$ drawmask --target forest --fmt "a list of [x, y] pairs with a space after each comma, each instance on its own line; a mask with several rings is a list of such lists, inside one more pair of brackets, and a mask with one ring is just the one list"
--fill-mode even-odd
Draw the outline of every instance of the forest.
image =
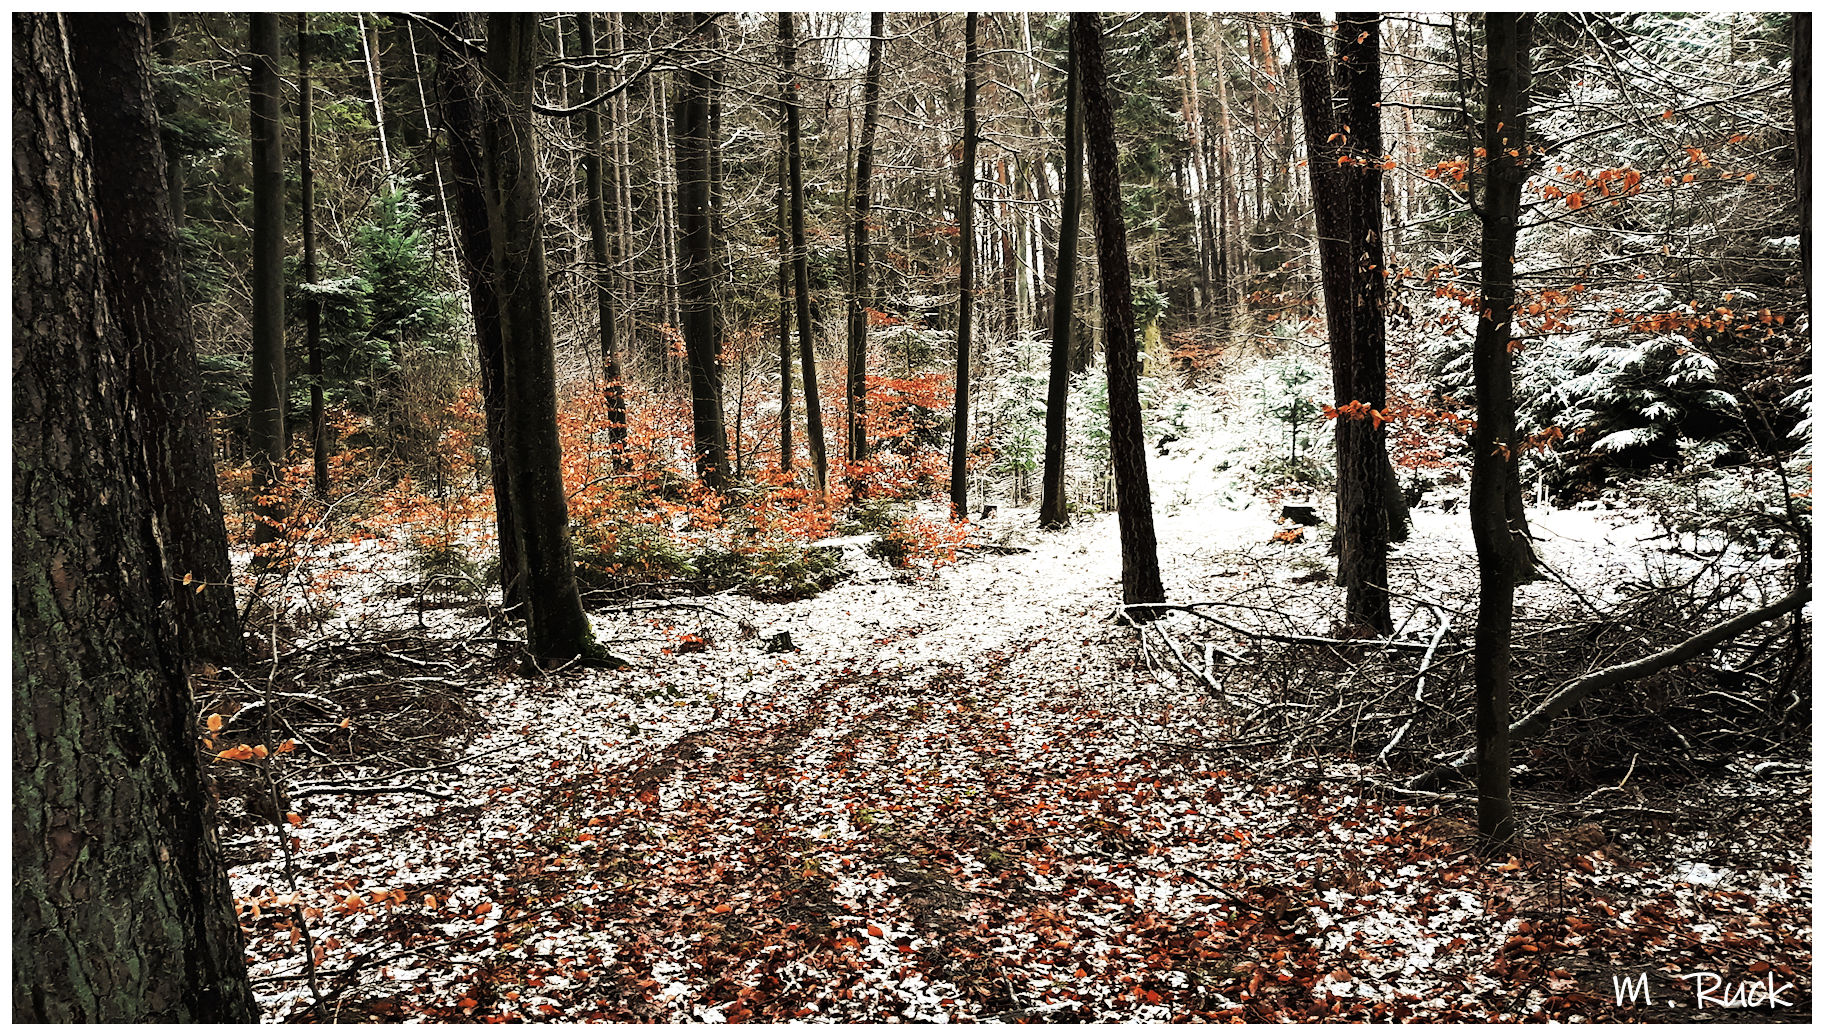
[[13, 1019], [23, 1022], [996, 1022], [1811, 1021], [1812, 749], [1811, 15], [1800, 13], [833, 12], [247, 13], [13, 13]]

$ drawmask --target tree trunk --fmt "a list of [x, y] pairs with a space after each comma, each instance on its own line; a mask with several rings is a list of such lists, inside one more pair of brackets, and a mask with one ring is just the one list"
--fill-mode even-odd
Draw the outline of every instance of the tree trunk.
[[869, 57], [863, 95], [864, 107], [853, 194], [852, 265], [849, 307], [846, 391], [847, 398], [849, 459], [853, 464], [867, 460], [870, 450], [866, 432], [867, 311], [873, 300], [869, 292], [870, 239], [868, 221], [871, 202], [874, 149], [879, 110], [880, 77], [885, 45], [885, 14], [877, 11], [871, 15]]
[[[1375, 15], [1347, 16], [1339, 23], [1338, 82], [1332, 84], [1322, 25], [1315, 14], [1305, 14], [1293, 24], [1293, 45], [1298, 74], [1331, 355], [1337, 461], [1337, 521], [1338, 581], [1346, 587], [1346, 621], [1384, 633], [1392, 630], [1387, 585], [1388, 528], [1385, 501], [1388, 492], [1384, 437], [1374, 414], [1385, 408], [1384, 307], [1379, 208], [1379, 22]], [[1333, 108], [1333, 96], [1341, 96], [1342, 109]]]
[[[1110, 425], [1110, 450], [1118, 497], [1117, 509], [1122, 551], [1123, 603], [1130, 606], [1163, 602], [1165, 596], [1157, 557], [1138, 384], [1139, 364], [1114, 120], [1103, 53], [1101, 19], [1097, 13], [1073, 13], [1072, 35], [1080, 70], [1090, 184], [1096, 216], [1097, 244], [1103, 291], [1103, 312]], [[1127, 613], [1137, 621], [1147, 621], [1154, 613], [1137, 607]]]
[[956, 361], [953, 441], [950, 478], [950, 497], [955, 518], [967, 517], [970, 362], [975, 282], [974, 206], [976, 177], [978, 75], [981, 57], [977, 37], [978, 13], [971, 12], [966, 15], [962, 145], [959, 165], [958, 244], [960, 263], [958, 322], [956, 332]]
[[537, 163], [530, 117], [538, 19], [534, 14], [490, 14], [487, 59], [490, 87], [483, 93], [482, 146], [484, 185], [502, 337], [505, 447], [515, 538], [523, 584], [528, 650], [533, 659], [600, 658], [580, 601], [570, 539], [556, 406], [554, 356]]
[[379, 69], [379, 39], [377, 26], [372, 29], [372, 36], [370, 42], [370, 28], [365, 21], [365, 16], [357, 12], [357, 29], [361, 40], [363, 63], [379, 147], [383, 177], [388, 193], [395, 189], [391, 157], [385, 126], [381, 80]]
[[92, 171], [111, 308], [125, 341], [134, 404], [142, 420], [153, 510], [170, 573], [187, 587], [172, 599], [185, 656], [221, 662], [240, 661], [243, 651], [207, 409], [202, 402], [192, 322], [184, 285], [178, 232], [173, 217], [152, 78], [151, 39], [146, 21], [138, 15], [71, 15], [66, 22], [84, 118], [91, 138], [110, 142], [92, 155]]
[[1348, 401], [1366, 404], [1367, 416], [1339, 421], [1339, 431], [1354, 440], [1346, 455], [1353, 468], [1345, 475], [1339, 468], [1339, 485], [1345, 478], [1354, 485], [1347, 524], [1354, 561], [1347, 586], [1346, 621], [1384, 633], [1392, 632], [1388, 587], [1389, 513], [1386, 501], [1399, 490], [1391, 478], [1384, 427], [1371, 415], [1386, 409], [1384, 256], [1381, 194], [1383, 142], [1381, 128], [1380, 16], [1376, 13], [1338, 15], [1338, 66], [1344, 102], [1342, 114], [1349, 164], [1340, 168], [1350, 221], [1347, 245], [1354, 263], [1352, 287], [1348, 302], [1352, 309]]
[[1796, 183], [1799, 206], [1799, 221], [1803, 285], [1808, 307], [1811, 299], [1811, 204], [1810, 193], [1811, 167], [1810, 144], [1812, 115], [1811, 108], [1811, 13], [1802, 11], [1793, 13], [1792, 29], [1791, 98], [1794, 115], [1796, 146]]
[[1054, 306], [1046, 414], [1046, 432], [1040, 522], [1042, 528], [1059, 529], [1070, 523], [1065, 483], [1067, 413], [1075, 323], [1076, 265], [1083, 191], [1083, 116], [1081, 103], [1080, 60], [1074, 32], [1068, 39], [1067, 66], [1064, 182], [1059, 240], [1055, 270]]
[[812, 328], [808, 258], [805, 230], [799, 95], [795, 66], [797, 46], [791, 12], [781, 12], [778, 17], [779, 51], [785, 81], [782, 100], [786, 124], [786, 144], [789, 187], [789, 207], [795, 280], [796, 312], [808, 439], [817, 486], [820, 492], [827, 488], [828, 466], [820, 406]]
[[[616, 315], [610, 280], [615, 258], [608, 225], [603, 170], [603, 132], [599, 104], [585, 112], [585, 143], [583, 159], [587, 217], [591, 239], [593, 281], [599, 328], [598, 337], [604, 374], [605, 419], [615, 463], [619, 466], [626, 443], [626, 419], [621, 363], [616, 340]], [[585, 98], [593, 98], [599, 93], [599, 73], [591, 62], [598, 52], [594, 15], [585, 11], [576, 15], [582, 48], [581, 59], [588, 65], [582, 76], [582, 92]]]
[[[715, 315], [713, 251], [710, 212], [710, 168], [709, 111], [710, 75], [699, 67], [682, 72], [675, 109], [674, 147], [677, 167], [677, 200], [681, 253], [679, 285], [680, 310], [692, 404], [695, 462], [701, 479], [713, 490], [722, 491], [728, 480], [727, 444], [721, 397], [720, 352]], [[713, 21], [714, 15], [697, 15]]]
[[1534, 15], [1490, 12], [1486, 21], [1488, 79], [1482, 143], [1487, 159], [1482, 206], [1482, 311], [1478, 320], [1473, 358], [1477, 408], [1469, 514], [1477, 550], [1480, 588], [1474, 650], [1476, 688], [1478, 831], [1491, 846], [1506, 845], [1516, 833], [1510, 790], [1509, 707], [1514, 588], [1530, 564], [1530, 551], [1522, 534], [1509, 525], [1509, 498], [1516, 489], [1518, 444], [1510, 355], [1514, 294], [1513, 267], [1522, 189], [1528, 177], [1526, 119], [1530, 88], [1530, 54]]
[[[21, 142], [14, 159], [13, 372], [13, 1019], [17, 1022], [257, 1022], [258, 1015], [248, 981], [242, 939], [215, 831], [213, 794], [199, 762], [194, 707], [177, 638], [162, 610], [174, 593], [161, 553], [130, 373], [136, 364], [116, 323], [94, 219], [100, 206], [88, 166], [95, 149], [77, 113], [76, 83], [60, 16], [23, 13], [13, 15], [13, 129]], [[142, 15], [131, 16], [133, 80], [115, 81], [112, 102], [123, 108], [150, 105], [149, 35]], [[126, 225], [171, 227], [168, 199], [158, 190], [126, 201], [143, 212], [119, 216]], [[157, 167], [163, 158], [154, 138], [136, 159]], [[133, 118], [144, 125], [156, 118], [148, 108]]]
[[249, 436], [254, 453], [254, 491], [257, 499], [254, 540], [262, 545], [280, 538], [284, 512], [276, 500], [288, 450], [285, 423], [287, 392], [283, 266], [284, 218], [284, 189], [281, 146], [278, 23], [276, 14], [251, 14], [250, 19], [250, 105], [252, 188], [251, 309], [252, 341]]
[[[451, 168], [459, 251], [462, 260], [474, 326], [494, 498], [503, 606], [511, 612], [522, 604], [521, 571], [512, 503], [512, 484], [507, 467], [505, 377], [499, 297], [496, 286], [486, 196], [482, 183], [477, 72], [467, 55], [445, 50], [438, 61], [442, 114]], [[458, 14], [433, 15], [446, 30], [458, 34], [462, 27]]]
[[[311, 153], [313, 93], [310, 75], [310, 44], [307, 13], [298, 13], [296, 33], [300, 96], [298, 113], [300, 188], [300, 222], [303, 241], [303, 264], [302, 279], [305, 285], [314, 286], [316, 279], [316, 244], [314, 210], [314, 182]], [[319, 498], [327, 499], [330, 490], [327, 433], [324, 410], [324, 395], [320, 324], [320, 302], [308, 288], [305, 293], [305, 344], [310, 382], [311, 427], [314, 487]]]
[[780, 378], [780, 472], [792, 471], [794, 457], [792, 408], [793, 358], [791, 343], [791, 296], [793, 289], [793, 254], [790, 247], [789, 188], [789, 173], [787, 153], [782, 132], [778, 159], [777, 238], [780, 255], [777, 274], [779, 367]]

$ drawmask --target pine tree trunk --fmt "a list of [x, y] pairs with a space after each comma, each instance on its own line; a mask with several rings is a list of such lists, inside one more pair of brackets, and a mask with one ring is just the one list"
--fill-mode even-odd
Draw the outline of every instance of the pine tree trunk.
[[284, 513], [275, 496], [286, 460], [287, 438], [285, 425], [286, 365], [284, 342], [285, 313], [283, 275], [284, 203], [279, 94], [277, 16], [268, 14], [249, 15], [252, 70], [250, 85], [250, 118], [252, 185], [251, 309], [252, 341], [249, 435], [254, 455], [254, 492], [263, 502], [256, 505], [255, 542], [264, 544], [279, 539]]
[[482, 148], [484, 183], [502, 335], [505, 450], [527, 625], [528, 653], [535, 659], [600, 658], [580, 602], [569, 530], [557, 417], [553, 342], [536, 153], [530, 116], [538, 20], [534, 14], [491, 14], [488, 25], [487, 65], [492, 87], [483, 91]]
[[[1118, 497], [1117, 509], [1121, 543], [1123, 603], [1130, 606], [1163, 602], [1165, 596], [1158, 562], [1138, 384], [1139, 362], [1125, 226], [1122, 215], [1121, 186], [1113, 110], [1107, 80], [1100, 15], [1093, 13], [1075, 13], [1071, 15], [1073, 40], [1080, 68], [1090, 186], [1096, 215], [1097, 246], [1103, 291], [1103, 310], [1110, 427], [1110, 450]], [[1154, 613], [1137, 607], [1127, 613], [1136, 621], [1147, 621]]]
[[1477, 410], [1469, 510], [1478, 561], [1480, 587], [1474, 648], [1476, 689], [1478, 830], [1488, 843], [1498, 847], [1511, 841], [1516, 829], [1510, 790], [1509, 709], [1514, 588], [1530, 565], [1530, 552], [1523, 535], [1510, 526], [1510, 498], [1517, 487], [1517, 434], [1510, 350], [1514, 296], [1513, 267], [1522, 189], [1529, 175], [1526, 159], [1533, 14], [1489, 13], [1486, 21], [1488, 81], [1482, 144], [1488, 157], [1482, 205], [1482, 312], [1478, 320], [1473, 357]]
[[873, 162], [879, 111], [880, 78], [885, 46], [885, 14], [877, 11], [871, 15], [869, 56], [863, 95], [863, 121], [856, 161], [855, 187], [853, 192], [852, 265], [849, 306], [846, 393], [847, 398], [849, 459], [854, 463], [864, 462], [869, 456], [866, 417], [866, 375], [868, 362], [867, 311], [873, 300], [869, 293], [870, 231], [868, 224], [873, 182]]
[[[626, 417], [620, 356], [616, 338], [616, 315], [610, 280], [615, 258], [608, 224], [603, 171], [603, 131], [599, 104], [585, 112], [585, 140], [583, 160], [587, 220], [590, 230], [594, 292], [598, 319], [598, 339], [604, 374], [604, 402], [611, 450], [618, 465], [626, 445]], [[584, 63], [588, 63], [598, 52], [594, 15], [585, 11], [576, 15]], [[591, 63], [580, 79], [584, 98], [594, 98], [600, 90], [599, 73]]]
[[967, 516], [969, 427], [970, 358], [972, 342], [975, 277], [974, 203], [977, 174], [977, 101], [980, 54], [977, 35], [978, 13], [971, 12], [966, 15], [962, 144], [959, 166], [958, 241], [960, 263], [958, 322], [956, 332], [956, 361], [953, 440], [950, 477], [950, 497], [954, 516], [960, 519]]
[[[499, 297], [495, 281], [492, 238], [483, 183], [476, 70], [468, 57], [446, 51], [439, 57], [438, 72], [441, 94], [441, 115], [448, 145], [459, 247], [474, 325], [495, 508], [503, 606], [511, 611], [521, 605], [521, 568], [512, 500], [512, 484], [507, 467], [505, 377]], [[433, 18], [448, 31], [458, 34], [463, 26], [457, 14], [437, 14]]]
[[789, 187], [789, 207], [793, 256], [800, 361], [809, 446], [817, 485], [820, 492], [828, 487], [828, 465], [820, 405], [812, 327], [808, 258], [805, 230], [799, 94], [795, 68], [797, 45], [791, 12], [781, 12], [778, 17], [779, 51], [785, 81], [782, 99], [786, 125], [786, 146]]
[[1082, 71], [1074, 32], [1068, 41], [1063, 197], [1057, 260], [1048, 387], [1040, 527], [1055, 530], [1070, 525], [1065, 481], [1067, 413], [1075, 327], [1076, 264], [1083, 191], [1083, 123], [1080, 79]]
[[153, 86], [150, 26], [138, 15], [71, 15], [66, 19], [84, 120], [92, 138], [110, 142], [94, 152], [91, 163], [111, 307], [126, 342], [134, 405], [142, 420], [154, 515], [171, 575], [189, 584], [172, 598], [179, 634], [187, 658], [239, 662], [243, 652], [208, 413], [202, 399], [190, 310], [183, 280], [178, 231], [173, 219]]
[[[117, 324], [94, 218], [100, 205], [88, 168], [95, 150], [79, 117], [69, 44], [59, 15], [13, 15], [13, 129], [22, 142], [14, 160], [13, 369], [13, 1021], [18, 1022], [253, 1022], [257, 1020], [233, 901], [215, 832], [213, 795], [199, 760], [194, 708], [176, 633], [162, 611], [175, 592], [160, 550], [131, 372], [136, 363]], [[122, 108], [150, 106], [149, 36], [142, 16], [131, 15], [135, 79], [116, 83]], [[126, 203], [144, 211], [121, 218], [127, 226], [171, 226], [167, 197], [154, 190]], [[157, 166], [163, 159], [155, 139], [136, 160]], [[149, 107], [132, 118], [144, 124], [155, 118]]]

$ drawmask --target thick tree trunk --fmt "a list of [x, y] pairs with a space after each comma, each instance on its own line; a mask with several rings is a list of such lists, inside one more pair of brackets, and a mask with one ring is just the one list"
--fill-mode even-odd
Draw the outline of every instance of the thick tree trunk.
[[515, 536], [522, 579], [529, 654], [535, 659], [600, 658], [580, 601], [569, 531], [556, 406], [554, 356], [537, 163], [530, 115], [538, 19], [534, 14], [493, 14], [489, 16], [487, 63], [491, 87], [483, 94], [482, 145], [484, 185], [502, 333], [505, 447]]
[[1042, 528], [1059, 529], [1070, 523], [1065, 487], [1067, 413], [1075, 324], [1076, 264], [1083, 191], [1083, 127], [1079, 55], [1074, 32], [1068, 39], [1064, 178], [1059, 242], [1057, 251], [1048, 388], [1040, 524]]
[[[163, 147], [170, 204], [174, 224], [181, 233], [185, 220], [186, 212], [182, 155], [173, 141], [163, 141]], [[168, 68], [177, 61], [176, 15], [166, 12], [153, 12], [148, 14], [151, 21], [158, 62]], [[170, 112], [159, 113], [168, 120]]]
[[977, 138], [977, 101], [980, 54], [977, 35], [978, 13], [970, 12], [966, 16], [961, 158], [959, 163], [958, 244], [960, 265], [954, 410], [954, 434], [951, 457], [950, 496], [954, 517], [966, 518], [968, 485], [970, 358], [972, 341], [975, 276], [974, 214]]
[[1528, 177], [1526, 112], [1530, 90], [1530, 52], [1534, 15], [1490, 12], [1486, 21], [1488, 78], [1482, 144], [1487, 158], [1482, 206], [1482, 309], [1477, 326], [1473, 356], [1477, 409], [1469, 515], [1477, 551], [1480, 586], [1474, 660], [1476, 684], [1478, 830], [1491, 846], [1510, 842], [1516, 829], [1510, 792], [1509, 707], [1514, 587], [1531, 564], [1525, 536], [1510, 525], [1509, 501], [1517, 486], [1517, 435], [1510, 352], [1514, 295], [1513, 267], [1522, 189]]
[[[598, 321], [598, 338], [604, 375], [604, 400], [610, 443], [617, 465], [626, 446], [626, 413], [620, 356], [616, 338], [616, 314], [610, 279], [615, 262], [605, 200], [602, 117], [599, 104], [586, 111], [583, 165], [585, 180], [585, 205], [591, 240], [593, 282]], [[594, 15], [585, 11], [577, 15], [582, 50], [581, 57], [586, 63], [598, 53]], [[599, 91], [599, 73], [591, 63], [580, 78], [583, 98], [594, 98]]]
[[142, 421], [154, 516], [170, 573], [187, 587], [171, 599], [185, 656], [221, 662], [240, 661], [243, 651], [208, 414], [202, 400], [191, 316], [183, 281], [179, 237], [172, 213], [152, 77], [149, 24], [139, 15], [72, 15], [66, 20], [83, 113], [91, 138], [110, 142], [92, 155], [94, 186], [111, 308], [125, 340], [134, 404]]
[[[1115, 129], [1103, 50], [1101, 20], [1097, 13], [1075, 13], [1071, 15], [1073, 40], [1080, 69], [1090, 186], [1096, 215], [1097, 245], [1103, 290], [1103, 309], [1110, 425], [1110, 449], [1118, 496], [1117, 510], [1122, 550], [1123, 603], [1130, 606], [1163, 602], [1164, 596], [1154, 531], [1138, 383], [1139, 365]], [[1128, 615], [1142, 622], [1153, 616], [1150, 610], [1135, 608]]]
[[869, 218], [873, 179], [873, 161], [879, 110], [880, 77], [885, 45], [885, 14], [877, 11], [871, 15], [869, 56], [863, 95], [863, 115], [861, 137], [857, 152], [851, 237], [852, 265], [848, 320], [848, 342], [846, 392], [847, 399], [849, 459], [854, 463], [864, 462], [870, 454], [866, 428], [867, 323], [867, 311], [873, 300], [869, 292], [870, 237]]
[[[17, 1022], [253, 1022], [257, 1020], [233, 902], [215, 833], [212, 792], [200, 765], [194, 707], [176, 634], [162, 611], [174, 592], [160, 550], [130, 371], [136, 365], [116, 322], [94, 220], [100, 205], [88, 168], [94, 151], [80, 117], [66, 31], [57, 15], [13, 15], [13, 129], [20, 142], [14, 159], [13, 372], [13, 1019]], [[143, 16], [131, 15], [133, 81], [116, 83], [122, 108], [150, 105], [148, 37]], [[160, 190], [126, 202], [144, 211], [122, 219], [128, 226], [170, 226], [168, 200]], [[155, 138], [137, 160], [155, 165], [163, 160]]]
[[807, 435], [816, 482], [820, 492], [828, 487], [828, 465], [820, 404], [812, 326], [808, 256], [805, 230], [799, 94], [795, 68], [797, 45], [791, 12], [781, 12], [778, 17], [779, 53], [785, 79], [782, 101], [786, 125], [786, 146], [789, 186], [789, 202], [800, 360], [807, 426]]
[[[314, 181], [311, 152], [313, 93], [310, 75], [310, 44], [307, 13], [298, 13], [296, 34], [300, 96], [298, 112], [300, 199], [300, 220], [303, 243], [303, 283], [314, 286], [316, 278], [316, 244], [314, 210]], [[310, 406], [314, 488], [319, 498], [327, 498], [330, 491], [327, 432], [325, 421], [323, 373], [320, 325], [320, 304], [314, 293], [306, 291], [305, 300], [305, 345], [310, 383]]]
[[[496, 286], [486, 196], [483, 186], [477, 94], [478, 72], [468, 56], [445, 50], [438, 61], [441, 112], [452, 174], [451, 181], [459, 246], [474, 325], [495, 508], [503, 606], [512, 611], [521, 604], [521, 571], [512, 505], [512, 485], [507, 471], [506, 408], [500, 302]], [[448, 31], [462, 32], [461, 16], [451, 13], [431, 16]]]
[[250, 14], [250, 86], [250, 118], [252, 186], [251, 310], [252, 340], [249, 437], [254, 453], [254, 493], [263, 501], [256, 505], [255, 542], [264, 544], [278, 539], [284, 516], [275, 494], [286, 460], [285, 404], [287, 397], [284, 284], [283, 280], [284, 194], [280, 116], [279, 40], [277, 15]]

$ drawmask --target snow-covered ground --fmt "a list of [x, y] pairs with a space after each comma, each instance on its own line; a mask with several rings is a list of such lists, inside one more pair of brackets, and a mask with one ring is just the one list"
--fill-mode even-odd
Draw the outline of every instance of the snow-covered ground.
[[[1024, 553], [965, 553], [964, 561], [910, 581], [857, 554], [857, 576], [807, 601], [772, 605], [726, 595], [674, 610], [598, 613], [597, 634], [633, 668], [505, 680], [468, 691], [487, 721], [456, 764], [421, 777], [454, 797], [326, 797], [309, 801], [296, 836], [301, 895], [323, 956], [318, 986], [343, 1019], [931, 1020], [1419, 1019], [1613, 1016], [1609, 974], [1705, 970], [1797, 981], [1809, 1003], [1809, 863], [1746, 874], [1727, 869], [1694, 838], [1684, 859], [1641, 862], [1600, 836], [1550, 859], [1483, 860], [1471, 853], [1465, 806], [1424, 807], [1373, 793], [1360, 768], [1310, 759], [1260, 772], [1227, 745], [1233, 717], [1195, 687], [1160, 680], [1142, 663], [1132, 630], [1113, 623], [1121, 567], [1114, 515], [1085, 516], [1064, 532], [1039, 532], [1032, 510], [1003, 507], [978, 536]], [[1341, 593], [1326, 580], [1292, 582], [1325, 564], [1324, 543], [1272, 544], [1275, 510], [1221, 478], [1206, 444], [1152, 460], [1162, 570], [1173, 600], [1204, 600], [1268, 583], [1313, 632], [1338, 619]], [[1593, 594], [1652, 563], [1654, 525], [1626, 512], [1548, 511], [1533, 517], [1543, 556]], [[1465, 517], [1423, 508], [1393, 563], [1395, 585], [1460, 596], [1475, 578]], [[298, 975], [302, 952], [281, 923], [291, 887], [275, 857], [235, 867], [235, 893], [265, 907], [251, 927], [255, 976]], [[292, 977], [258, 987], [268, 1017], [287, 1018], [313, 1002], [307, 983]], [[386, 607], [415, 622], [410, 603], [372, 594], [344, 620], [371, 624]], [[477, 620], [430, 612], [450, 635], [474, 636]], [[1523, 589], [1522, 608], [1566, 591], [1548, 582]], [[766, 633], [788, 630], [797, 652], [768, 653]], [[1808, 795], [1803, 776], [1780, 787]]]

